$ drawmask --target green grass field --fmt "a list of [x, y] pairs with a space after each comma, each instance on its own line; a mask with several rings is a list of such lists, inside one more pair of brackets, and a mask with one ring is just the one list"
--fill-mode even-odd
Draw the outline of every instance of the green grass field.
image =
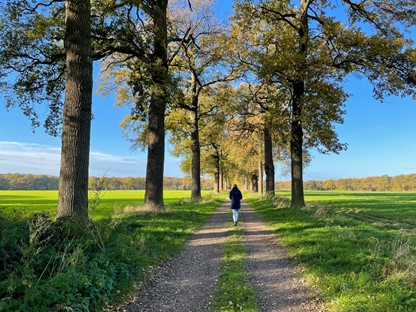
[[[313, 192], [307, 192], [305, 197], [308, 204], [306, 209], [298, 210], [288, 208], [288, 201], [275, 202], [275, 208], [269, 200], [252, 198], [248, 201], [275, 230], [295, 261], [304, 268], [309, 283], [323, 300], [324, 307], [330, 311], [416, 311], [416, 194], [412, 193]], [[290, 193], [281, 191], [278, 195], [290, 200]]]
[[[51, 213], [52, 217], [57, 213], [58, 191], [8, 191], [0, 190], [0, 209], [4, 209], [7, 214], [14, 210], [24, 213], [35, 213], [45, 211]], [[95, 220], [110, 216], [115, 213], [122, 211], [124, 207], [142, 205], [144, 201], [144, 190], [128, 190], [104, 191], [97, 193], [91, 190], [89, 195], [90, 201], [90, 216]], [[190, 199], [190, 190], [176, 190], [174, 191], [164, 191], [164, 201], [166, 206], [183, 199]], [[203, 191], [201, 195], [205, 196], [212, 191]], [[99, 200], [93, 200], [98, 196]]]

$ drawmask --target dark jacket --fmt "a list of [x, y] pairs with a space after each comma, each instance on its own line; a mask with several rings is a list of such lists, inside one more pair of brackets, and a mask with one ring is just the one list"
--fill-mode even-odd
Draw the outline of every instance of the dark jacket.
[[240, 201], [243, 197], [241, 192], [237, 187], [233, 187], [230, 192], [229, 195], [230, 200], [231, 198], [231, 209], [240, 209]]

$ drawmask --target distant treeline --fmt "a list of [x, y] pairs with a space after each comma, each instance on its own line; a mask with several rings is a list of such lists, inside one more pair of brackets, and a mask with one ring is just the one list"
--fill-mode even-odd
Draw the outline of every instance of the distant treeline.
[[[387, 175], [372, 177], [358, 178], [332, 179], [323, 181], [319, 180], [309, 180], [304, 182], [304, 186], [305, 190], [322, 190], [345, 191], [393, 191], [391, 192], [400, 191], [416, 191], [416, 174], [410, 174], [408, 175], [400, 175], [391, 177]], [[286, 181], [284, 182], [276, 182], [276, 189], [283, 190], [290, 190], [291, 186], [291, 181]]]
[[[346, 191], [416, 191], [416, 174], [410, 174], [408, 175], [400, 175], [391, 177], [387, 175], [374, 177], [358, 178], [332, 179], [323, 181], [321, 180], [309, 180], [304, 182], [304, 186], [305, 190], [323, 190]], [[0, 190], [58, 190], [58, 177], [45, 175], [19, 174], [0, 174]], [[145, 190], [145, 177], [126, 177], [122, 178], [118, 177], [90, 177], [89, 182], [90, 189], [123, 190]], [[164, 189], [171, 190], [190, 189], [191, 184], [189, 176], [181, 178], [175, 177], [164, 177]], [[277, 190], [290, 190], [291, 185], [291, 181], [284, 181], [275, 183]], [[213, 189], [214, 182], [213, 179], [201, 179], [202, 188], [206, 190]]]
[[[0, 190], [57, 190], [59, 181], [58, 177], [45, 175], [19, 174], [0, 174]], [[89, 188], [91, 189], [122, 190], [145, 190], [145, 177], [126, 177], [122, 178], [118, 177], [89, 177]], [[176, 177], [164, 177], [164, 188], [169, 190], [190, 189], [191, 182], [189, 177], [178, 178]], [[201, 179], [202, 189], [213, 189], [214, 181], [209, 179]]]

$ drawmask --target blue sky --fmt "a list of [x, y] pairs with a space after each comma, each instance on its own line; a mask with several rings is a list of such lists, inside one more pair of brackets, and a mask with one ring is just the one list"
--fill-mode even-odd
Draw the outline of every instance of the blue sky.
[[[305, 179], [321, 179], [375, 176], [384, 174], [393, 175], [416, 173], [416, 121], [416, 101], [409, 98], [388, 97], [382, 104], [372, 98], [372, 85], [364, 79], [350, 78], [346, 85], [346, 91], [352, 94], [346, 105], [345, 123], [337, 126], [340, 140], [348, 144], [348, 150], [336, 155], [321, 155], [314, 151], [312, 162], [303, 175]], [[59, 175], [60, 139], [49, 136], [40, 128], [33, 133], [29, 121], [18, 108], [7, 111], [0, 102], [0, 173], [25, 173]], [[127, 110], [113, 107], [113, 98], [103, 98], [94, 94], [93, 103], [94, 120], [92, 121], [90, 175], [99, 176], [145, 176], [146, 166], [146, 152], [131, 151], [129, 142], [123, 137], [119, 125]], [[182, 176], [179, 167], [179, 159], [174, 158], [166, 152], [165, 176]], [[223, 16], [230, 13], [231, 1], [217, 0], [216, 10]], [[282, 176], [277, 169], [276, 180], [287, 180], [288, 176]]]

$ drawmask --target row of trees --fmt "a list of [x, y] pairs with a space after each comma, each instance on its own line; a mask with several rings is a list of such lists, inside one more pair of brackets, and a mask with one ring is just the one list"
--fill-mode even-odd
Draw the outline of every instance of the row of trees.
[[[57, 177], [44, 175], [20, 174], [0, 174], [0, 190], [57, 190], [59, 185], [59, 178]], [[90, 189], [115, 190], [145, 190], [145, 177], [126, 177], [122, 178], [118, 177], [90, 177], [88, 185]], [[164, 177], [164, 188], [167, 190], [191, 190], [191, 181], [190, 177], [185, 177], [181, 178], [175, 177]], [[213, 180], [201, 178], [202, 189], [211, 190], [213, 189]]]
[[58, 178], [50, 176], [44, 175], [20, 174], [0, 174], [0, 190], [58, 190]]
[[[188, 44], [183, 70], [187, 70], [189, 77], [188, 103], [194, 103], [191, 107], [173, 107], [168, 119], [173, 118], [173, 142], [177, 147], [177, 154], [185, 157], [184, 168], [198, 178], [199, 166], [202, 158], [202, 172], [212, 174], [219, 185], [222, 179], [250, 182], [255, 190], [263, 190], [261, 176], [266, 175], [265, 191], [270, 195], [274, 195], [274, 161], [283, 161], [291, 175], [292, 208], [305, 206], [303, 191], [303, 167], [310, 161], [309, 148], [315, 148], [324, 153], [337, 153], [347, 148], [346, 144], [339, 142], [334, 124], [343, 122], [343, 105], [349, 95], [343, 91], [343, 82], [352, 75], [361, 75], [368, 78], [374, 87], [374, 96], [381, 100], [387, 95], [414, 95], [416, 78], [415, 71], [416, 56], [412, 41], [405, 37], [405, 32], [415, 24], [415, 7], [406, 2], [385, 1], [365, 2], [341, 1], [337, 4], [327, 1], [302, 1], [298, 5], [285, 1], [237, 1], [228, 31], [216, 38], [206, 30], [194, 30], [195, 39]], [[241, 83], [227, 84], [218, 80], [207, 87], [203, 82], [212, 81], [212, 58], [209, 66], [203, 66], [211, 50], [216, 52], [216, 64], [231, 63], [230, 68], [215, 77], [225, 80], [231, 76]], [[202, 48], [213, 39], [220, 42], [222, 58], [218, 58], [218, 50], [207, 44], [208, 50]], [[195, 114], [189, 117], [183, 109], [189, 110], [193, 107]], [[333, 14], [337, 9], [344, 9], [345, 15]], [[193, 83], [200, 87], [191, 89]]]
[[103, 71], [102, 92], [117, 91], [118, 105], [129, 105], [132, 110], [121, 125], [131, 137], [134, 146], [147, 148], [148, 154], [144, 203], [157, 209], [163, 209], [163, 177], [166, 129], [171, 132], [171, 141], [175, 146], [174, 154], [183, 157], [182, 170], [191, 174], [192, 199], [201, 197], [201, 174], [211, 174], [214, 178], [216, 191], [233, 181], [239, 181], [259, 191], [263, 190], [263, 172], [266, 176], [265, 191], [274, 196], [274, 161], [283, 161], [291, 172], [292, 208], [305, 206], [303, 191], [303, 167], [309, 160], [308, 148], [317, 148], [323, 152], [339, 152], [347, 147], [338, 140], [334, 125], [343, 121], [343, 105], [348, 96], [342, 89], [344, 80], [352, 74], [364, 75], [373, 83], [375, 97], [382, 100], [385, 95], [415, 95], [416, 77], [415, 73], [416, 55], [413, 43], [406, 35], [416, 23], [415, 6], [409, 1], [387, 0], [361, 1], [342, 0], [336, 3], [330, 1], [300, 0], [297, 5], [293, 1], [257, 0], [235, 1], [234, 13], [228, 26], [214, 18], [209, 1], [187, 0], [95, 1], [92, 6], [90, 0], [42, 1], [9, 0], [1, 2], [0, 29], [0, 78], [7, 105], [19, 105], [36, 125], [38, 121], [34, 103], [47, 103], [51, 113], [45, 122], [46, 129], [53, 134], [59, 133], [57, 129], [61, 124], [62, 150], [59, 189], [59, 216], [87, 218], [89, 139], [91, 118], [92, 60], [100, 61]]
[[[304, 182], [304, 190], [343, 191], [388, 191], [394, 192], [407, 191], [414, 192], [416, 189], [416, 174], [410, 174], [408, 175], [388, 176], [388, 175], [360, 178], [352, 178], [321, 180], [308, 180]], [[43, 175], [21, 174], [0, 174], [0, 190], [57, 190], [59, 183], [59, 177]], [[89, 177], [89, 189], [120, 190], [145, 190], [145, 177]], [[192, 180], [188, 175], [182, 178], [174, 177], [164, 177], [164, 190], [191, 190], [192, 184]], [[262, 192], [262, 187], [258, 188], [262, 181], [257, 181], [256, 178], [251, 180], [247, 179], [242, 181], [241, 188], [245, 190], [252, 190]], [[213, 190], [214, 180], [201, 178], [201, 188], [205, 190]], [[290, 190], [291, 185], [291, 181], [276, 181], [276, 190]], [[230, 189], [230, 183], [226, 183], [222, 189]]]
[[[94, 177], [89, 177], [89, 185], [90, 189], [120, 190], [145, 190], [146, 180], [144, 177], [126, 177], [122, 178], [118, 177], [100, 177], [102, 178]], [[191, 190], [191, 180], [189, 176], [186, 176], [182, 178], [176, 177], [163, 177], [163, 185], [165, 190]], [[201, 178], [201, 185], [202, 189], [207, 190], [213, 190], [213, 183], [212, 179]]]
[[[306, 190], [322, 190], [345, 191], [383, 191], [396, 192], [405, 191], [414, 192], [416, 189], [416, 174], [410, 174], [408, 175], [400, 175], [391, 177], [387, 175], [372, 177], [359, 178], [333, 179], [323, 181], [317, 180], [313, 180], [305, 181], [304, 186]], [[279, 189], [286, 190], [290, 189], [290, 182], [278, 182], [276, 187]]]

